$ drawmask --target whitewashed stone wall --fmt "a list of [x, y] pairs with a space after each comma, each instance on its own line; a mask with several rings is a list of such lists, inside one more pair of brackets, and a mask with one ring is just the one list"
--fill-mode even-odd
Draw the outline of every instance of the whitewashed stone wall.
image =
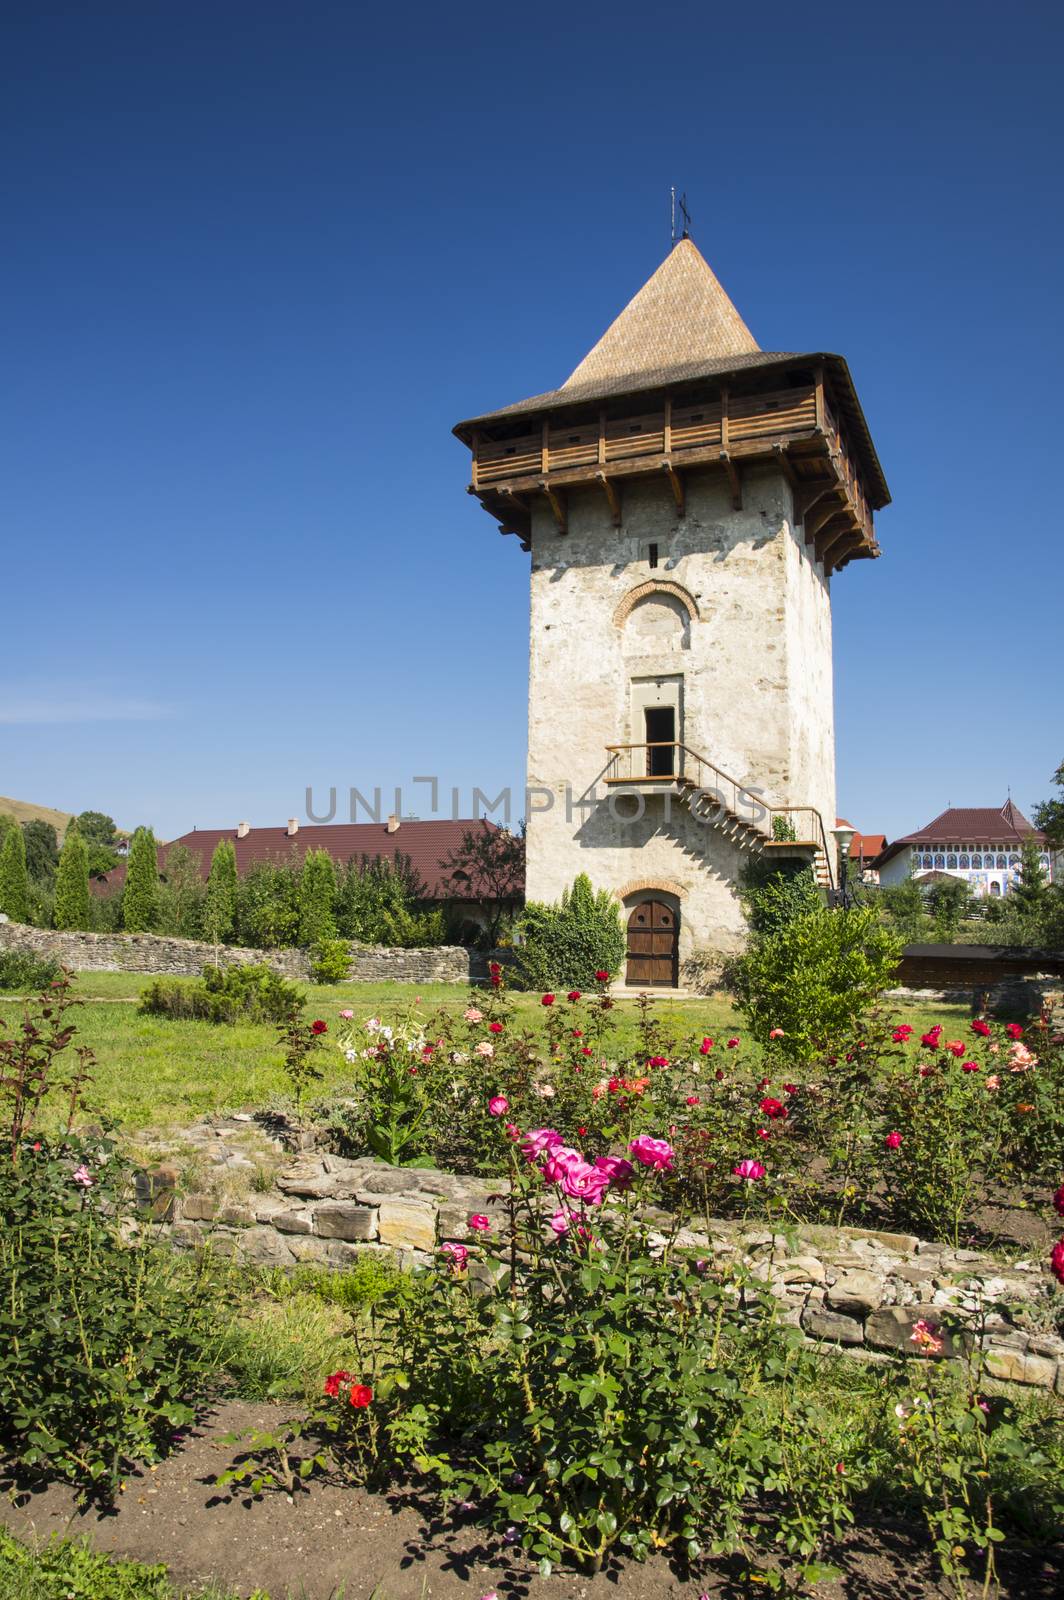
[[[630, 883], [650, 883], [673, 895], [680, 914], [680, 962], [703, 950], [734, 950], [743, 942], [744, 926], [734, 888], [743, 856], [720, 830], [696, 821], [680, 803], [649, 796], [643, 820], [624, 825], [602, 799], [592, 808], [566, 808], [566, 793], [605, 796], [606, 745], [644, 742], [643, 706], [683, 700], [676, 737], [740, 782], [761, 789], [772, 804], [812, 805], [833, 826], [835, 799], [830, 597], [823, 571], [794, 529], [790, 488], [773, 468], [745, 473], [742, 511], [735, 512], [722, 475], [690, 473], [686, 480], [686, 516], [679, 520], [668, 484], [640, 481], [624, 485], [622, 527], [613, 528], [604, 492], [588, 490], [569, 495], [569, 534], [560, 537], [548, 509], [534, 510], [532, 545], [528, 783], [551, 794], [552, 808], [536, 793], [529, 804], [527, 888], [529, 899], [555, 901], [580, 870], [633, 905], [640, 892], [623, 894]], [[674, 596], [640, 602], [620, 624], [616, 609], [633, 590], [651, 581], [680, 586], [698, 614]], [[649, 543], [658, 544], [658, 567], [648, 566]]]

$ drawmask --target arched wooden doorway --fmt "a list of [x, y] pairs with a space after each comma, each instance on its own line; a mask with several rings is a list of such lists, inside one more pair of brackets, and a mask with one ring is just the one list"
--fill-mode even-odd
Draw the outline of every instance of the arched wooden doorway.
[[635, 906], [629, 916], [627, 926], [627, 954], [626, 985], [642, 988], [676, 987], [678, 979], [678, 913], [668, 905], [658, 900], [646, 900]]

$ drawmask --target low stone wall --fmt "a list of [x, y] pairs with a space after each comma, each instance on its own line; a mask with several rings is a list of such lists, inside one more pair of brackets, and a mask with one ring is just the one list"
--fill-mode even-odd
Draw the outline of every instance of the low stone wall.
[[[311, 976], [308, 952], [296, 949], [267, 951], [140, 933], [100, 933], [48, 930], [10, 922], [0, 922], [0, 949], [15, 949], [53, 958], [75, 971], [113, 971], [172, 976], [201, 976], [204, 966], [218, 961], [223, 966], [264, 963], [283, 976], [308, 982]], [[406, 949], [351, 944], [348, 981], [364, 983], [395, 982], [422, 984], [433, 982], [470, 983], [487, 978], [486, 957], [459, 945]]]
[[[1064, 1340], [1049, 1330], [1060, 1295], [1053, 1280], [1032, 1260], [1005, 1265], [984, 1254], [921, 1241], [916, 1236], [856, 1228], [800, 1227], [797, 1248], [766, 1228], [721, 1221], [706, 1235], [683, 1233], [679, 1243], [719, 1262], [740, 1261], [780, 1299], [785, 1320], [801, 1328], [810, 1341], [859, 1352], [913, 1352], [910, 1336], [917, 1320], [937, 1321], [945, 1308], [975, 1309], [994, 1302], [1006, 1310], [987, 1314], [989, 1371], [997, 1378], [1064, 1393]], [[398, 1169], [369, 1159], [353, 1160], [308, 1151], [278, 1173], [273, 1191], [228, 1204], [206, 1191], [175, 1200], [168, 1225], [176, 1243], [187, 1248], [210, 1241], [215, 1250], [254, 1263], [285, 1267], [308, 1261], [340, 1269], [366, 1250], [394, 1255], [403, 1266], [426, 1261], [443, 1241], [476, 1241], [467, 1224], [473, 1211], [504, 1221], [503, 1184], [429, 1169]], [[214, 1130], [221, 1143], [234, 1132], [221, 1125]]]
[[53, 958], [74, 971], [113, 971], [172, 976], [200, 976], [206, 964], [239, 965], [265, 963], [285, 977], [310, 980], [310, 963], [306, 952], [294, 949], [268, 952], [143, 933], [102, 933], [50, 930], [9, 922], [0, 924], [0, 949], [15, 949]]

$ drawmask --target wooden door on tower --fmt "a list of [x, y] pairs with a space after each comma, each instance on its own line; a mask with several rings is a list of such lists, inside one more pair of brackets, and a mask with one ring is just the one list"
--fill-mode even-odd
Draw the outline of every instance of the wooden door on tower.
[[656, 901], [646, 901], [636, 906], [630, 914], [627, 926], [627, 956], [626, 985], [643, 988], [676, 987], [678, 968], [678, 915], [671, 907]]

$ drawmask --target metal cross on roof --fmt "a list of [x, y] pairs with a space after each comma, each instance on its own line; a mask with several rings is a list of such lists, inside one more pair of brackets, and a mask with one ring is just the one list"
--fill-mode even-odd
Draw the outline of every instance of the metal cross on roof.
[[[685, 239], [690, 238], [690, 226], [691, 220], [686, 201], [686, 193], [684, 192], [678, 202], [683, 224], [680, 238]], [[677, 203], [675, 186], [671, 186], [670, 190], [671, 206], [671, 242], [673, 246], [677, 243], [676, 217]]]

